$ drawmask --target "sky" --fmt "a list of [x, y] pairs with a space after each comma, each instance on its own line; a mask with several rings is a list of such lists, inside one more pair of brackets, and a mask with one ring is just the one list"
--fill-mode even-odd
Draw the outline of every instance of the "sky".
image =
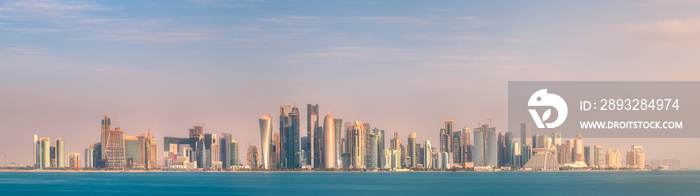
[[[207, 133], [230, 132], [241, 144], [240, 158], [244, 161], [246, 145], [260, 145], [258, 117], [269, 114], [273, 116], [274, 130], [279, 130], [279, 105], [295, 105], [301, 109], [303, 136], [306, 129], [306, 104], [319, 104], [322, 117], [329, 113], [348, 122], [358, 120], [387, 131], [387, 137], [397, 131], [404, 141], [411, 132], [416, 132], [418, 140], [430, 140], [436, 144], [445, 119], [455, 119], [455, 128], [476, 127], [481, 123], [491, 123], [500, 132], [507, 132], [507, 81], [590, 81], [695, 81], [700, 73], [700, 0], [590, 1], [473, 2], [469, 1], [230, 1], [204, 0], [180, 1], [120, 1], [0, 0], [0, 135], [0, 153], [6, 156], [2, 163], [30, 164], [33, 134], [53, 138], [60, 137], [66, 142], [66, 153], [83, 152], [86, 147], [99, 141], [100, 120], [106, 113], [129, 135], [136, 136], [151, 128], [157, 136], [186, 137], [191, 126], [204, 123]], [[679, 158], [683, 167], [700, 168], [700, 139], [591, 139], [586, 144], [626, 150], [632, 144], [644, 144], [647, 158]]]

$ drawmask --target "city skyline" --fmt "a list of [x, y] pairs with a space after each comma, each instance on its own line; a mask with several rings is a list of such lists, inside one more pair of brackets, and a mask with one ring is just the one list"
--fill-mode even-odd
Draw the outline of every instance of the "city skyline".
[[[0, 148], [7, 157], [7, 163], [30, 164], [32, 159], [27, 150], [13, 150], [15, 146], [24, 147], [32, 134], [53, 138], [60, 137], [66, 142], [66, 152], [80, 152], [100, 138], [95, 121], [106, 112], [120, 123], [126, 135], [145, 133], [150, 124], [157, 136], [187, 137], [186, 132], [192, 125], [206, 123], [208, 131], [217, 134], [228, 132], [241, 144], [239, 157], [243, 157], [246, 144], [259, 144], [259, 123], [254, 119], [266, 113], [273, 116], [273, 133], [278, 129], [278, 105], [297, 103], [300, 110], [301, 131], [305, 131], [306, 118], [304, 104], [320, 104], [318, 117], [324, 116], [328, 110], [339, 120], [368, 122], [392, 135], [397, 130], [402, 139], [415, 130], [418, 144], [430, 139], [432, 146], [439, 146], [439, 131], [445, 119], [454, 119], [456, 129], [465, 126], [473, 128], [493, 117], [491, 125], [503, 131], [517, 132], [517, 127], [507, 127], [507, 81], [516, 80], [695, 80], [700, 69], [693, 65], [700, 60], [694, 51], [699, 47], [700, 5], [691, 1], [551, 2], [514, 2], [506, 5], [495, 2], [349, 2], [327, 1], [315, 3], [269, 2], [176, 1], [162, 2], [67, 2], [58, 0], [0, 1], [0, 60], [0, 107], [0, 130], [4, 135]], [[587, 138], [587, 143], [606, 146], [637, 143], [648, 147], [646, 154], [681, 158], [685, 167], [700, 165], [700, 157], [694, 156], [700, 148], [700, 138], [657, 139], [651, 138], [617, 139]]]
[[[542, 155], [543, 150], [552, 151], [557, 167], [600, 167], [600, 145], [584, 146], [582, 134], [577, 134], [574, 140], [562, 140], [562, 133], [540, 134], [528, 135], [530, 123], [522, 123], [520, 130], [531, 143], [520, 146], [517, 140], [513, 140], [513, 132], [498, 132], [487, 124], [473, 129], [474, 141], [457, 139], [452, 150], [442, 147], [438, 149], [433, 148], [430, 155], [425, 154], [429, 148], [430, 140], [423, 140], [428, 149], [420, 150], [421, 146], [416, 146], [416, 132], [411, 133], [406, 137], [407, 145], [403, 146], [397, 131], [388, 150], [378, 145], [376, 131], [370, 132], [369, 123], [356, 122], [346, 124], [347, 136], [342, 140], [349, 142], [343, 154], [343, 169], [368, 169], [425, 168], [470, 167], [482, 171], [484, 166], [499, 167], [526, 165], [524, 167], [546, 170], [553, 170], [552, 166], [536, 165], [548, 162], [541, 159], [554, 159]], [[102, 141], [85, 149], [85, 168], [92, 167], [107, 169], [130, 169], [137, 165], [146, 169], [174, 169], [170, 166], [181, 164], [182, 169], [191, 169], [188, 162], [195, 164], [197, 168], [221, 170], [230, 152], [219, 155], [229, 149], [228, 143], [235, 143], [238, 150], [238, 141], [230, 139], [230, 133], [222, 133], [220, 141], [216, 134], [207, 133], [203, 123], [189, 130], [189, 138], [199, 138], [195, 141], [185, 138], [184, 142], [172, 142], [182, 139], [164, 136], [164, 144], [164, 153], [163, 166], [154, 155], [160, 153], [154, 133], [149, 129], [148, 134], [141, 134], [131, 155], [127, 139], [136, 137], [124, 135], [118, 124], [111, 129], [111, 118], [106, 114], [101, 121], [102, 127]], [[335, 157], [335, 128], [333, 115], [327, 114], [323, 126], [318, 128], [324, 130], [322, 139], [318, 141], [325, 157], [316, 164], [303, 154], [311, 152], [309, 147], [304, 148], [304, 138], [288, 145], [286, 151], [301, 150], [301, 154], [293, 153], [295, 158], [280, 165], [270, 160], [278, 160], [275, 154], [269, 155], [271, 148], [279, 144], [270, 139], [273, 118], [269, 115], [259, 116], [261, 146], [249, 145], [246, 155], [246, 162], [251, 169], [297, 169], [310, 168], [325, 169], [336, 168]], [[666, 161], [679, 159], [662, 159], [656, 158], [646, 159], [642, 145], [632, 144], [632, 150], [627, 150], [624, 162], [619, 148], [611, 155], [613, 148], [609, 148], [605, 154], [605, 167], [630, 167], [643, 169], [647, 166], [659, 166], [671, 163], [671, 169], [679, 169], [678, 161], [674, 164]], [[34, 139], [32, 156], [36, 155], [35, 168], [65, 168], [65, 159], [64, 143], [61, 138], [56, 138], [56, 145], [51, 145], [49, 154], [50, 137], [39, 138], [34, 134]], [[297, 106], [287, 109], [289, 105], [282, 105], [280, 111], [283, 117], [288, 113], [292, 120], [290, 124], [283, 129], [287, 135], [296, 129], [298, 139], [299, 125]], [[445, 128], [440, 130], [441, 145], [446, 142], [441, 138], [447, 133], [455, 133], [454, 138], [462, 138], [462, 131], [452, 132], [454, 120], [444, 120]], [[173, 148], [178, 149], [175, 153], [176, 158], [184, 146], [184, 161], [172, 157]], [[530, 157], [521, 157], [521, 147], [523, 153], [533, 152], [534, 163], [530, 162]], [[191, 142], [196, 142], [196, 152], [187, 152]], [[463, 155], [473, 157], [474, 163], [458, 157]], [[471, 149], [463, 152], [455, 149], [464, 149], [465, 144]], [[69, 159], [75, 159], [75, 153], [69, 153]], [[89, 151], [101, 149], [99, 155]], [[388, 155], [379, 154], [377, 150], [386, 151]], [[229, 164], [233, 166], [242, 166], [240, 162]], [[330, 141], [330, 148], [326, 148], [326, 141]], [[141, 148], [140, 159], [138, 153], [138, 148]], [[114, 139], [121, 140], [119, 145]], [[419, 155], [416, 150], [425, 153]], [[112, 145], [118, 147], [104, 147]], [[469, 147], [472, 142], [475, 146]], [[465, 126], [464, 131], [469, 131]]]

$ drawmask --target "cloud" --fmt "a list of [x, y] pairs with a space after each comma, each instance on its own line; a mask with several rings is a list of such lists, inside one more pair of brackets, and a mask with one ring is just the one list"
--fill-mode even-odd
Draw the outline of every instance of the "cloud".
[[635, 38], [639, 38], [643, 39], [647, 42], [656, 43], [668, 46], [700, 46], [700, 18], [689, 18], [687, 19], [677, 19], [653, 21], [647, 22], [623, 24], [613, 26], [613, 29], [626, 35], [632, 36]]
[[203, 31], [192, 31], [188, 30], [174, 31], [157, 31], [135, 30], [118, 30], [116, 31], [105, 31], [100, 36], [108, 39], [114, 41], [126, 41], [141, 42], [164, 43], [179, 43], [194, 42], [206, 40], [210, 38], [213, 32]]
[[49, 67], [49, 65], [56, 65], [61, 63], [60, 59], [55, 56], [48, 55], [45, 53], [45, 49], [37, 47], [28, 46], [24, 45], [15, 45], [9, 46], [0, 47], [0, 59], [3, 59], [0, 62], [0, 68], [17, 68], [34, 69], [40, 67]]
[[425, 18], [413, 17], [409, 17], [387, 16], [376, 16], [374, 17], [344, 17], [344, 19], [348, 20], [352, 20], [369, 21], [382, 24], [402, 24], [423, 25], [428, 25], [433, 23], [429, 19]]
[[80, 4], [69, 4], [65, 3], [55, 0], [25, 0], [23, 1], [12, 1], [5, 4], [3, 10], [27, 13], [33, 16], [59, 16], [63, 17], [68, 16], [72, 16], [75, 12], [84, 11], [102, 10], [104, 8], [100, 6], [92, 4], [88, 4], [84, 2], [80, 2]]
[[260, 18], [256, 19], [259, 21], [273, 23], [284, 25], [302, 25], [311, 24], [315, 23], [319, 21], [320, 17], [309, 16], [291, 15], [284, 15], [284, 16], [262, 18]]

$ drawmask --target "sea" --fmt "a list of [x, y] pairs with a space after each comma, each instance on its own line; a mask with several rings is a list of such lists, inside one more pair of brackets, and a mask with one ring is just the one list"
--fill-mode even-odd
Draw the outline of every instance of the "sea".
[[557, 172], [129, 172], [125, 173], [115, 172], [0, 172], [0, 195], [92, 195], [96, 196], [109, 195], [131, 196], [136, 195], [333, 195], [498, 195], [618, 195], [651, 196], [700, 195], [700, 171], [604, 171], [568, 172]]

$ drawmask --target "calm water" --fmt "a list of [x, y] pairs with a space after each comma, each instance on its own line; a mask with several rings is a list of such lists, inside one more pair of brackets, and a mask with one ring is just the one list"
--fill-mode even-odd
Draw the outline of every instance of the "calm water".
[[145, 173], [59, 173], [37, 172], [0, 172], [0, 195], [47, 195], [51, 193], [79, 195], [133, 195], [158, 194], [189, 195], [193, 194], [206, 195], [278, 195], [282, 194], [301, 195], [434, 195], [438, 194], [461, 195], [647, 195], [659, 196], [678, 195], [700, 195], [700, 171], [638, 171], [636, 172], [504, 172], [482, 173], [478, 172], [402, 173], [180, 173], [157, 172]]

